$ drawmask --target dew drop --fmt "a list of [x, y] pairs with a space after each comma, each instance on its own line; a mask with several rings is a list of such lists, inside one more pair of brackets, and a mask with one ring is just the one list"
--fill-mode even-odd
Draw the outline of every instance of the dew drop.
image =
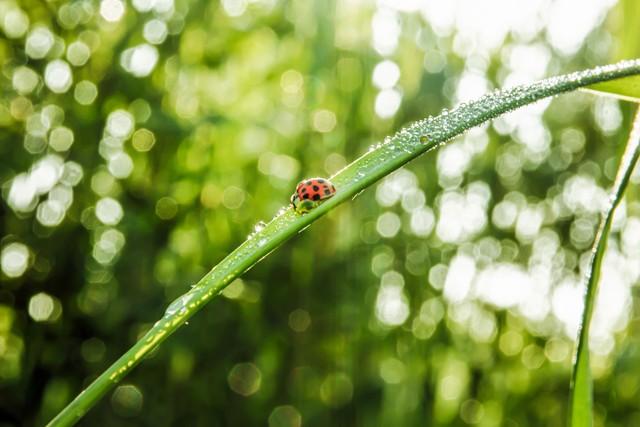
[[194, 297], [194, 293], [186, 293], [175, 300], [169, 305], [165, 312], [165, 316], [170, 316], [176, 314], [176, 313], [185, 311], [187, 305]]
[[250, 240], [254, 238], [256, 234], [263, 230], [266, 226], [266, 223], [263, 221], [259, 221], [254, 227], [252, 232], [247, 236], [247, 239]]

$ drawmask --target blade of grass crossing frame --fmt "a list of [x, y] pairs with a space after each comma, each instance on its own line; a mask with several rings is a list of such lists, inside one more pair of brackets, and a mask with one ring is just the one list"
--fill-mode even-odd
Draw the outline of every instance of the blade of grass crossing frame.
[[97, 378], [50, 422], [49, 426], [66, 426], [74, 424], [105, 394], [149, 354], [232, 281], [269, 254], [285, 241], [293, 237], [316, 220], [340, 204], [349, 200], [374, 183], [410, 161], [448, 141], [467, 130], [514, 109], [548, 97], [571, 91], [594, 83], [640, 74], [640, 60], [631, 60], [557, 77], [488, 94], [473, 102], [462, 104], [450, 111], [444, 111], [438, 116], [416, 122], [404, 128], [381, 143], [374, 146], [365, 154], [331, 177], [338, 190], [334, 196], [304, 216], [298, 215], [290, 209], [284, 209], [261, 230], [251, 236], [210, 271], [190, 290], [170, 304], [162, 318], [136, 343]]
[[624, 152], [620, 162], [610, 197], [609, 203], [603, 215], [592, 247], [590, 262], [585, 279], [586, 287], [582, 320], [574, 360], [570, 398], [570, 427], [591, 427], [593, 401], [591, 373], [589, 363], [589, 341], [590, 323], [592, 318], [607, 241], [615, 211], [622, 199], [635, 165], [640, 154], [640, 107], [634, 119], [633, 126]]

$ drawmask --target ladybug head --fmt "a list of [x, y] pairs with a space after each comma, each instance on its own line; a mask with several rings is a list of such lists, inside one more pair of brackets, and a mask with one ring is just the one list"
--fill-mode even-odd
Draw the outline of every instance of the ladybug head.
[[317, 203], [310, 200], [301, 200], [296, 192], [291, 196], [290, 201], [292, 206], [297, 213], [302, 214], [309, 213]]

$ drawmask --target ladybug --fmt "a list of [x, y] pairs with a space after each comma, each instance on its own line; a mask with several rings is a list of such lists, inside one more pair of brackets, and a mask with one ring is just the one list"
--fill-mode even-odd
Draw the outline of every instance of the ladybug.
[[336, 188], [329, 180], [322, 178], [311, 178], [302, 181], [297, 185], [296, 190], [290, 199], [291, 204], [297, 213], [302, 214], [307, 213], [320, 204], [324, 200], [333, 196], [336, 192]]

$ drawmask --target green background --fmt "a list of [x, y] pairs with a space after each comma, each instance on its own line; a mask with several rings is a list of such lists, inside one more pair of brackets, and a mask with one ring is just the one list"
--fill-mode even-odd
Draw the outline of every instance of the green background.
[[[331, 175], [397, 128], [491, 89], [637, 56], [637, 7], [632, 0], [615, 5], [594, 0], [591, 9], [603, 12], [590, 21], [556, 0], [519, 24], [507, 1], [481, 2], [477, 14], [461, 1], [448, 21], [444, 2], [290, 1], [154, 1], [0, 1], [0, 154], [2, 275], [0, 279], [0, 425], [43, 425], [162, 316], [164, 308], [249, 235], [259, 221], [267, 221], [285, 204], [300, 178]], [[633, 106], [585, 93], [573, 93], [502, 118], [418, 160], [325, 217], [256, 266], [190, 321], [86, 415], [79, 425], [129, 426], [373, 426], [558, 426], [565, 425], [573, 339], [572, 316], [580, 302], [579, 278], [599, 219], [597, 208], [612, 183]], [[600, 303], [606, 318], [593, 346], [596, 425], [627, 426], [640, 424], [640, 356], [637, 295], [640, 218], [636, 174], [611, 238], [609, 270], [604, 269], [602, 287], [616, 290]], [[59, 93], [45, 75], [57, 58], [70, 63], [74, 82]], [[590, 22], [577, 46], [562, 38], [562, 26], [578, 33], [582, 21]], [[396, 64], [398, 81], [378, 66], [385, 60]], [[157, 55], [157, 64], [145, 72], [146, 54]], [[24, 178], [39, 189], [29, 198], [29, 187], [17, 185]], [[481, 271], [503, 271], [481, 281]], [[82, 180], [74, 180], [71, 172], [82, 170]], [[27, 248], [26, 262], [15, 257]]]

